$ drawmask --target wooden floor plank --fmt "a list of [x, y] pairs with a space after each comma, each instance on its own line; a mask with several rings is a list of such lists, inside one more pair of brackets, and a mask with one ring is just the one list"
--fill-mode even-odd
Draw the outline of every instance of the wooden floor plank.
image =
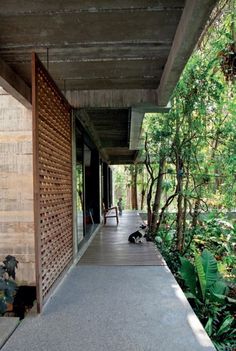
[[79, 262], [82, 265], [114, 265], [121, 266], [125, 265], [130, 266], [162, 266], [166, 264], [153, 242], [146, 242], [146, 240], [141, 244], [130, 244], [128, 241], [128, 236], [133, 232], [139, 229], [139, 227], [142, 222], [137, 212], [126, 211], [120, 218], [120, 222], [116, 226], [116, 220], [112, 218], [108, 219], [106, 225], [101, 228], [85, 253]]

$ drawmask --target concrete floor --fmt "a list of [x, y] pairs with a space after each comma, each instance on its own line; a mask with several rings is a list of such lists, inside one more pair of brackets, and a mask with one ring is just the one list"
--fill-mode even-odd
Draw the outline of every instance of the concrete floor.
[[[203, 351], [214, 350], [210, 340], [199, 322], [174, 278], [166, 266], [98, 266], [94, 265], [79, 265], [72, 269], [50, 300], [40, 316], [32, 316], [25, 319], [17, 329], [2, 349], [2, 351], [113, 351]], [[124, 219], [128, 220], [128, 215]]]
[[6, 317], [0, 317], [0, 350], [3, 344], [4, 345], [6, 341], [11, 335], [17, 327], [19, 323], [19, 318], [17, 317], [10, 317], [12, 318]]

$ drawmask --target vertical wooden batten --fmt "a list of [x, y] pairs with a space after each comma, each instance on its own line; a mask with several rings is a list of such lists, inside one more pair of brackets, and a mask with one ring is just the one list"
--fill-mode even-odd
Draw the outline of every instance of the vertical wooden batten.
[[37, 305], [37, 310], [40, 314], [42, 307], [42, 294], [41, 259], [40, 249], [41, 247], [40, 224], [40, 214], [39, 191], [39, 151], [38, 144], [39, 146], [38, 133], [38, 109], [37, 96], [36, 69], [36, 54], [32, 53], [32, 117], [33, 141], [33, 175], [34, 197], [34, 222], [35, 244], [35, 261], [36, 283]]

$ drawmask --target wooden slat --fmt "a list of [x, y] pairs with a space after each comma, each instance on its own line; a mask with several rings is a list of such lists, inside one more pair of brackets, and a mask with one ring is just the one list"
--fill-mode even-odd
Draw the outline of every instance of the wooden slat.
[[34, 132], [34, 177], [35, 199], [35, 222], [37, 273], [37, 283], [38, 311], [41, 311], [43, 303], [47, 298], [55, 282], [68, 265], [72, 259], [73, 251], [73, 237], [72, 233], [73, 229], [72, 218], [72, 161], [71, 108], [50, 77], [46, 70], [42, 65], [35, 54], [33, 54], [32, 64], [33, 70], [33, 90]]

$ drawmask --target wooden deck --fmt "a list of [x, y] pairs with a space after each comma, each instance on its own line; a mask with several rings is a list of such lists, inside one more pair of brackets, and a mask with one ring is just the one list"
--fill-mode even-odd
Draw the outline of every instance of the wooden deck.
[[140, 216], [135, 212], [127, 212], [129, 211], [123, 213], [123, 215], [119, 217], [120, 222], [117, 226], [114, 218], [107, 219], [107, 224], [101, 228], [85, 253], [79, 262], [80, 265], [102, 265], [121, 266], [125, 265], [130, 266], [163, 266], [165, 263], [160, 254], [153, 243], [144, 241], [142, 244], [130, 244], [128, 241], [128, 235], [139, 229], [139, 226], [142, 222]]

